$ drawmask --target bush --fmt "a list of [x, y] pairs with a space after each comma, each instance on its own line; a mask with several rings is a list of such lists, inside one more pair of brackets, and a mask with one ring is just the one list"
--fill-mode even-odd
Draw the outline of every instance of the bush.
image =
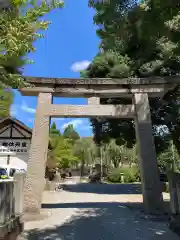
[[117, 168], [113, 169], [109, 172], [107, 177], [108, 181], [115, 183], [120, 182], [121, 182], [121, 174], [120, 176], [121, 171], [120, 168]]
[[108, 181], [115, 183], [121, 183], [121, 173], [125, 174], [124, 175], [124, 182], [127, 183], [139, 182], [140, 180], [140, 173], [138, 168], [136, 167], [129, 168], [125, 167], [120, 167], [122, 168], [117, 168], [112, 170], [108, 175], [107, 180], [108, 178]]

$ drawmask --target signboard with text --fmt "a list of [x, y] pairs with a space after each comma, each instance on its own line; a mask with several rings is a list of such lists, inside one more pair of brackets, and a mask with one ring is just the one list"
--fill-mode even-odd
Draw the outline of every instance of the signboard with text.
[[30, 140], [24, 139], [0, 139], [0, 154], [6, 155], [11, 154], [27, 154], [29, 152], [30, 144]]

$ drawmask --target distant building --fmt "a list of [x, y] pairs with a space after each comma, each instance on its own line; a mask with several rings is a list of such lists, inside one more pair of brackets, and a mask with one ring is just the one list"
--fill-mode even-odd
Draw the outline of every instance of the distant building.
[[0, 121], [0, 166], [7, 165], [13, 166], [13, 167], [27, 170], [27, 164], [29, 156], [29, 152], [31, 141], [32, 134], [32, 130], [20, 121], [16, 119], [9, 117], [5, 118], [1, 118]]

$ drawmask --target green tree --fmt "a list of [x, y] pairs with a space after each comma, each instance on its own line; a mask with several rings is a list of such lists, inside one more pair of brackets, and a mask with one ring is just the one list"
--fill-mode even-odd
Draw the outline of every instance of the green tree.
[[[95, 24], [98, 25], [97, 33], [101, 40], [101, 51], [89, 66], [87, 71], [83, 72], [83, 76], [88, 77], [126, 77], [130, 76], [137, 77], [164, 76], [179, 75], [180, 63], [179, 59], [180, 45], [180, 13], [180, 6], [177, 0], [169, 1], [157, 0], [143, 1], [143, 3], [135, 1], [127, 1], [119, 0], [102, 2], [90, 0], [90, 6], [94, 8], [96, 12], [94, 19]], [[170, 133], [176, 147], [180, 154], [180, 141], [179, 102], [179, 96], [175, 90], [165, 95], [164, 100], [157, 98], [150, 102], [152, 115], [154, 136], [157, 150], [162, 151], [166, 148]], [[111, 120], [107, 119], [100, 122], [96, 119], [92, 119], [93, 128], [96, 141], [99, 142], [107, 138], [107, 135], [125, 142], [133, 146], [135, 138], [133, 121], [127, 121], [125, 125], [122, 120]], [[123, 103], [125, 99], [115, 99], [108, 99], [102, 100], [107, 103], [111, 102], [112, 104]], [[159, 133], [157, 126], [162, 125], [167, 127], [166, 131]], [[125, 131], [124, 124], [128, 131]]]
[[[30, 0], [11, 0], [7, 1], [1, 1], [0, 6], [0, 99], [1, 97], [0, 106], [0, 116], [4, 116], [9, 115], [10, 107], [13, 97], [12, 91], [10, 90], [11, 87], [16, 88], [26, 85], [26, 82], [21, 74], [22, 72], [22, 68], [25, 64], [34, 63], [27, 58], [27, 54], [36, 50], [33, 45], [34, 41], [38, 39], [43, 37], [42, 30], [46, 30], [49, 26], [50, 22], [42, 20], [41, 17], [43, 16], [53, 9], [58, 8], [63, 6], [62, 2], [58, 2], [53, 0], [48, 1], [40, 0], [42, 1]], [[7, 86], [9, 89], [7, 92]]]
[[58, 164], [60, 168], [66, 168], [70, 167], [75, 164], [73, 163], [77, 161], [76, 157], [73, 154], [73, 149], [72, 144], [67, 140], [69, 139], [64, 139], [62, 136], [60, 139], [60, 142], [57, 149], [56, 153], [58, 157]]
[[73, 152], [74, 154], [80, 162], [81, 164], [81, 176], [83, 176], [84, 172], [85, 165], [88, 166], [94, 164], [95, 162], [97, 151], [96, 145], [94, 143], [92, 139], [93, 138], [82, 138], [78, 140], [77, 140], [74, 146]]
[[138, 154], [137, 145], [135, 145], [131, 148], [127, 148], [125, 145], [124, 148], [125, 152], [124, 155], [127, 160], [128, 164], [129, 162], [130, 167], [134, 164], [139, 165], [139, 161]]
[[63, 7], [62, 1], [58, 2], [53, 0], [47, 1], [43, 0], [39, 2], [35, 0], [12, 0], [12, 7], [8, 8], [1, 9], [0, 14], [0, 84], [3, 86], [10, 86], [14, 88], [17, 88], [27, 83], [21, 75], [21, 69], [24, 65], [28, 63], [33, 63], [26, 56], [27, 54], [36, 50], [33, 45], [34, 41], [38, 39], [43, 37], [42, 30], [46, 30], [51, 22], [42, 20], [43, 16], [55, 8]]
[[10, 108], [13, 101], [13, 95], [14, 97], [12, 90], [8, 88], [6, 89], [0, 87], [0, 117], [5, 117], [10, 116]]
[[57, 129], [56, 124], [57, 123], [53, 122], [50, 128], [50, 136], [60, 136], [61, 134], [60, 130]]
[[71, 143], [66, 139], [62, 136], [55, 135], [51, 135], [50, 139], [49, 148], [48, 161], [51, 162], [55, 163], [59, 168], [67, 168], [73, 165], [77, 160], [75, 156], [73, 154], [73, 147]]
[[177, 149], [173, 147], [173, 145], [172, 140], [169, 144], [168, 148], [160, 154], [159, 153], [158, 160], [158, 165], [161, 171], [165, 172], [167, 170], [179, 171], [180, 169], [180, 157], [179, 157]]
[[109, 143], [106, 148], [105, 155], [108, 155], [109, 160], [110, 160], [109, 164], [113, 165], [116, 168], [118, 168], [121, 162], [122, 166], [125, 163], [131, 165], [133, 163], [135, 163], [136, 154], [134, 152], [134, 146], [132, 149], [128, 149], [125, 145], [119, 145], [117, 144], [115, 139], [111, 139]]
[[63, 134], [64, 138], [65, 138], [69, 139], [73, 144], [76, 140], [80, 139], [80, 136], [79, 135], [75, 130], [73, 126], [73, 124], [69, 124], [65, 129]]

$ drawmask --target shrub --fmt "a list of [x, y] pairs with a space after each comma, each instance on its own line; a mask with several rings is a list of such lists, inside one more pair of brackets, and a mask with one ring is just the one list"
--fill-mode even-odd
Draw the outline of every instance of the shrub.
[[117, 168], [113, 169], [109, 172], [107, 177], [108, 181], [115, 183], [120, 182], [121, 182], [121, 177], [120, 172], [121, 174], [120, 168]]
[[124, 167], [112, 169], [112, 170], [108, 175], [107, 180], [108, 178], [108, 181], [116, 183], [121, 182], [121, 173], [125, 174], [124, 175], [124, 182], [126, 183], [139, 182], [140, 180], [140, 173], [138, 168], [134, 166], [135, 167], [130, 168]]
[[124, 171], [124, 181], [125, 183], [129, 183], [136, 182], [136, 178], [134, 170], [130, 169], [128, 169]]

